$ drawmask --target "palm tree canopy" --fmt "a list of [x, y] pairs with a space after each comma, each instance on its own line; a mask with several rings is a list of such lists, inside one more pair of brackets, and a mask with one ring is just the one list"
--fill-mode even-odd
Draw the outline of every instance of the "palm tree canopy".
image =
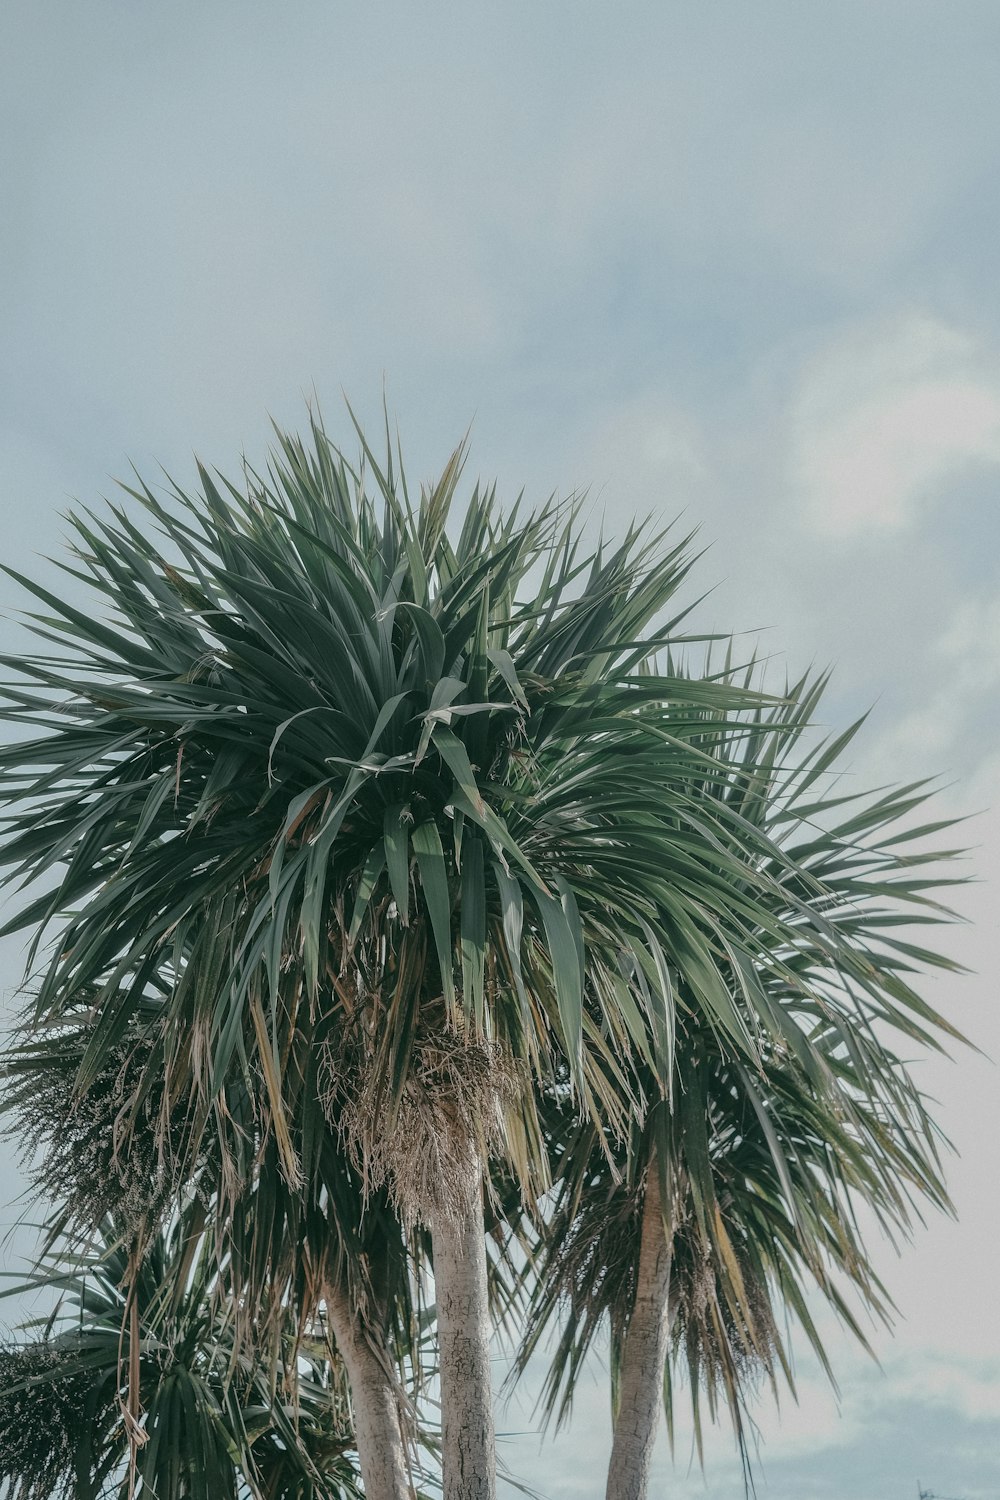
[[[779, 875], [754, 853], [760, 830], [693, 788], [695, 767], [711, 780], [712, 762], [696, 744], [706, 708], [725, 716], [757, 696], [733, 683], [659, 671], [657, 654], [677, 628], [665, 615], [689, 566], [688, 548], [633, 530], [613, 549], [582, 550], [578, 510], [551, 504], [528, 516], [500, 513], [493, 490], [474, 489], [455, 540], [446, 530], [463, 460], [459, 449], [436, 484], [411, 505], [401, 466], [364, 452], [376, 498], [314, 423], [311, 446], [283, 434], [266, 476], [249, 473], [244, 491], [201, 468], [201, 493], [160, 499], [141, 481], [128, 493], [146, 512], [148, 535], [122, 507], [106, 518], [75, 516], [75, 559], [59, 565], [96, 594], [89, 608], [22, 578], [43, 609], [30, 616], [37, 634], [56, 643], [56, 654], [7, 660], [6, 717], [31, 731], [4, 750], [5, 858], [17, 880], [47, 883], [7, 928], [55, 932], [37, 995], [36, 1018], [55, 1018], [88, 995], [98, 1021], [77, 1083], [84, 1088], [119, 1042], [154, 979], [171, 991], [163, 1061], [181, 1099], [218, 1100], [227, 1078], [254, 1058], [288, 1179], [312, 1170], [292, 1146], [292, 1110], [312, 1111], [323, 1092], [322, 1057], [349, 1052], [352, 1034], [371, 1054], [365, 1107], [391, 1115], [409, 1078], [474, 1074], [424, 1042], [455, 1035], [532, 1072], [562, 1057], [581, 1103], [623, 1128], [632, 1102], [623, 1058], [640, 1048], [668, 1092], [677, 1009], [692, 1008], [728, 1046], [753, 1059], [761, 1029], [785, 1029], [781, 1012], [744, 1013], [726, 976], [733, 952], [764, 968], [784, 949], [764, 895]], [[527, 1126], [507, 1125], [507, 1148], [524, 1181], [543, 1156], [529, 1110]], [[322, 1124], [303, 1115], [300, 1149], [318, 1151]], [[674, 991], [671, 963], [685, 973], [684, 996]]]

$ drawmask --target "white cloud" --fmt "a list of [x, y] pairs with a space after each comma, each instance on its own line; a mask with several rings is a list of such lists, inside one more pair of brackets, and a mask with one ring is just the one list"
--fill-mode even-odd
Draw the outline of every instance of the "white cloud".
[[[872, 760], [893, 769], [893, 774], [902, 779], [924, 775], [929, 764], [944, 766], [959, 753], [967, 757], [969, 746], [977, 742], [977, 717], [994, 709], [1000, 686], [1000, 596], [989, 595], [962, 600], [942, 628], [940, 636], [927, 644], [924, 671], [924, 690], [916, 706], [893, 724], [872, 747]], [[980, 802], [969, 800], [965, 812], [994, 802], [1000, 782], [993, 767], [991, 793]], [[983, 761], [988, 760], [992, 741], [983, 746]]]
[[966, 332], [929, 317], [911, 314], [887, 325], [858, 329], [821, 353], [807, 366], [792, 408], [788, 481], [794, 495], [801, 497], [804, 518], [812, 528], [830, 537], [848, 538], [903, 529], [914, 520], [922, 503], [966, 465], [1000, 463], [1000, 362], [984, 356]]
[[923, 1359], [893, 1362], [886, 1371], [888, 1395], [894, 1400], [920, 1402], [942, 1406], [970, 1420], [1000, 1420], [1000, 1360], [966, 1359], [944, 1354]]

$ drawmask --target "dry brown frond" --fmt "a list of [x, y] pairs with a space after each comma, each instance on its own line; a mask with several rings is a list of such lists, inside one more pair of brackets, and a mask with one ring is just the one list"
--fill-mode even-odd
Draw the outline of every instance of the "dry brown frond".
[[470, 1171], [482, 1174], [488, 1159], [504, 1148], [506, 1114], [520, 1094], [520, 1077], [508, 1052], [498, 1043], [471, 1039], [455, 1032], [441, 1032], [417, 1044], [407, 1076], [395, 1100], [391, 1097], [366, 1037], [324, 1044], [321, 1072], [322, 1104], [328, 1121], [338, 1133], [368, 1195], [385, 1185], [407, 1232], [437, 1216], [456, 1218], [467, 1200], [459, 1187]]
[[771, 1290], [741, 1246], [735, 1225], [729, 1226], [734, 1257], [739, 1270], [740, 1286], [734, 1287], [711, 1241], [707, 1239], [691, 1212], [675, 1233], [671, 1274], [670, 1307], [672, 1338], [676, 1355], [686, 1357], [690, 1373], [704, 1385], [712, 1410], [718, 1393], [743, 1391], [757, 1379], [772, 1377], [779, 1336], [774, 1319]]

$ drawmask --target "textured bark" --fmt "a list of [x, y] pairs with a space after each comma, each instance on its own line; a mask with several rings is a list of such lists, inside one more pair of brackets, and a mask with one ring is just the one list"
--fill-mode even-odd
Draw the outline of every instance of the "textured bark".
[[328, 1301], [329, 1314], [338, 1349], [344, 1361], [349, 1381], [356, 1439], [366, 1500], [413, 1500], [415, 1493], [410, 1481], [396, 1395], [387, 1356], [381, 1359], [366, 1334], [361, 1319], [344, 1294], [336, 1293]]
[[669, 1336], [669, 1298], [672, 1246], [664, 1228], [658, 1167], [654, 1159], [647, 1168], [635, 1302], [626, 1335], [621, 1368], [619, 1409], [615, 1426], [606, 1494], [608, 1500], [645, 1500], [655, 1439], [663, 1402], [663, 1375]]
[[476, 1161], [464, 1172], [462, 1184], [454, 1184], [464, 1202], [458, 1215], [435, 1214], [432, 1224], [442, 1416], [443, 1500], [496, 1500], [496, 1460], [490, 1360], [490, 1328], [487, 1298], [487, 1273], [480, 1164]]

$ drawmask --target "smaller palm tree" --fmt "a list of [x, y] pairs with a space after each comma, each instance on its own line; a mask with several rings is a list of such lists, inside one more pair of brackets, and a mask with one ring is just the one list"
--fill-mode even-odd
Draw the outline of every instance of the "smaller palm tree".
[[28, 1322], [0, 1354], [0, 1484], [8, 1500], [90, 1500], [144, 1493], [165, 1500], [362, 1500], [345, 1367], [322, 1336], [303, 1340], [288, 1322], [277, 1373], [249, 1357], [234, 1340], [223, 1270], [215, 1263], [215, 1239], [196, 1203], [148, 1244], [137, 1274], [116, 1221], [108, 1219], [90, 1250], [62, 1241], [47, 1252], [37, 1272], [8, 1288], [8, 1293], [57, 1292], [56, 1311]]
[[916, 1046], [938, 1047], [956, 1031], [912, 989], [912, 975], [920, 969], [957, 967], [903, 929], [950, 919], [934, 893], [956, 882], [946, 868], [953, 851], [927, 846], [948, 823], [913, 820], [928, 792], [920, 785], [867, 796], [842, 792], [830, 775], [855, 730], [801, 753], [824, 683], [804, 680], [787, 688], [782, 703], [721, 726], [707, 710], [703, 747], [712, 764], [729, 767], [724, 779], [713, 770], [691, 793], [709, 806], [722, 798], [735, 821], [752, 824], [776, 851], [767, 861], [777, 874], [760, 940], [780, 932], [766, 965], [750, 957], [736, 933], [722, 936], [733, 998], [747, 1020], [771, 1018], [752, 1067], [696, 1013], [682, 953], [669, 954], [678, 1005], [675, 1094], [663, 1099], [651, 1056], [636, 1056], [637, 1096], [651, 1102], [627, 1138], [614, 1141], [568, 1112], [563, 1094], [548, 1095], [548, 1134], [559, 1190], [532, 1273], [537, 1276], [532, 1315], [517, 1368], [521, 1370], [553, 1318], [566, 1314], [542, 1400], [548, 1416], [565, 1417], [584, 1355], [601, 1327], [610, 1326], [616, 1430], [607, 1494], [617, 1500], [644, 1494], [670, 1348], [687, 1362], [697, 1421], [699, 1388], [705, 1385], [713, 1417], [721, 1395], [741, 1434], [747, 1382], [792, 1369], [779, 1332], [788, 1311], [796, 1314], [829, 1374], [833, 1375], [809, 1311], [807, 1284], [813, 1283], [863, 1344], [866, 1337], [842, 1288], [852, 1287], [866, 1308], [887, 1319], [892, 1306], [855, 1224], [854, 1205], [862, 1200], [892, 1236], [909, 1230], [919, 1202], [948, 1207], [938, 1159], [941, 1140], [902, 1054]]

